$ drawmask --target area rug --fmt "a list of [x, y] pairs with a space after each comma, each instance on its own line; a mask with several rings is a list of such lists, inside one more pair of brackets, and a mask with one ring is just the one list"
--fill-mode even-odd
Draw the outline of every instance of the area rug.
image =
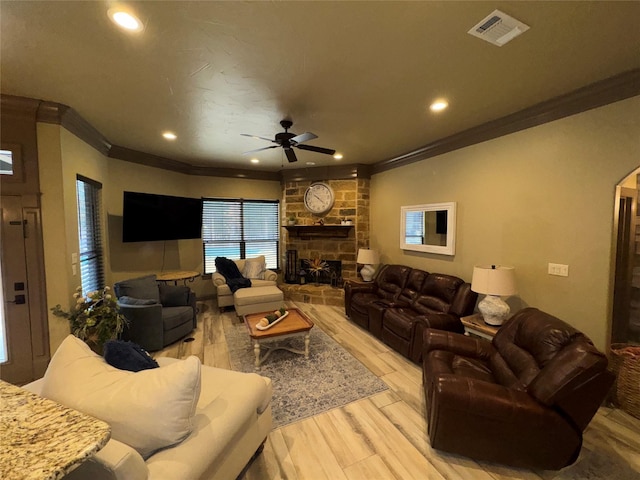
[[[317, 325], [311, 330], [309, 358], [284, 350], [274, 350], [258, 370], [254, 367], [255, 357], [252, 344], [244, 324], [236, 321], [231, 326], [225, 321], [225, 332], [232, 370], [255, 373], [271, 378], [273, 385], [272, 412], [274, 429], [372, 395], [387, 390], [387, 386], [361, 363], [326, 334]], [[304, 337], [295, 337], [280, 341], [280, 345], [286, 345], [296, 349], [304, 350]]]

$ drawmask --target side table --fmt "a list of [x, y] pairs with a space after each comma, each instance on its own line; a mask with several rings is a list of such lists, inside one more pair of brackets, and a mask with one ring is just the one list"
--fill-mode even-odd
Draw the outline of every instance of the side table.
[[185, 286], [186, 286], [187, 281], [192, 282], [198, 277], [200, 276], [200, 273], [195, 271], [176, 271], [174, 272], [166, 272], [158, 274], [156, 278], [158, 281], [166, 283], [169, 282], [174, 282], [174, 285], [177, 285], [177, 282], [181, 280], [183, 281]]
[[466, 335], [474, 335], [491, 341], [498, 331], [500, 327], [498, 326], [493, 326], [485, 323], [481, 314], [478, 313], [465, 317], [461, 317], [461, 321], [464, 327]]

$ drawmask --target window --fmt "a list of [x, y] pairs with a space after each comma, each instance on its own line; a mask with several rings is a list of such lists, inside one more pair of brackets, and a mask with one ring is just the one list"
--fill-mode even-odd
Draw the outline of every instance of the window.
[[423, 244], [424, 234], [424, 215], [422, 211], [413, 211], [406, 213], [405, 242], [408, 244], [415, 244], [419, 245]]
[[10, 150], [0, 149], [0, 175], [13, 175], [14, 171], [13, 164], [13, 152]]
[[247, 258], [264, 255], [266, 260], [266, 267], [270, 269], [279, 269], [279, 201], [263, 200], [221, 199], [203, 199], [203, 221], [202, 230], [204, 261], [204, 273], [215, 273], [215, 258], [219, 256], [234, 259]]
[[77, 191], [78, 217], [79, 243], [79, 262], [82, 290], [84, 294], [104, 288], [104, 281], [100, 213], [100, 192], [102, 187], [100, 183], [78, 175], [76, 183]]
[[22, 149], [20, 144], [15, 144], [2, 142], [0, 145], [0, 183], [12, 184], [23, 183], [24, 181], [24, 168], [22, 156]]

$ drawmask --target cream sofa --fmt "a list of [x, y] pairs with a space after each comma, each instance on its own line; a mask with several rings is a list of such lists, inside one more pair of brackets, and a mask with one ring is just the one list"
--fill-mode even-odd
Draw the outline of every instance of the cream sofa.
[[140, 479], [185, 480], [207, 479], [226, 480], [235, 479], [255, 455], [259, 454], [272, 425], [271, 408], [272, 385], [269, 379], [258, 375], [230, 371], [201, 365], [197, 356], [182, 360], [158, 358], [159, 368], [134, 373], [113, 368], [76, 338], [70, 335], [57, 350], [43, 378], [22, 387], [109, 423], [112, 429], [111, 439], [96, 455], [66, 476], [64, 480], [99, 479], [136, 480]]
[[[217, 295], [217, 302], [218, 306], [221, 310], [225, 307], [234, 305], [234, 296], [226, 282], [225, 277], [221, 274], [216, 272], [212, 274], [212, 281], [216, 289]], [[262, 273], [256, 278], [250, 278], [252, 287], [273, 286], [277, 286], [277, 272], [263, 268]], [[251, 258], [234, 260], [238, 268], [241, 273], [246, 272], [246, 262], [251, 261], [261, 261], [264, 266], [265, 262], [265, 256]]]

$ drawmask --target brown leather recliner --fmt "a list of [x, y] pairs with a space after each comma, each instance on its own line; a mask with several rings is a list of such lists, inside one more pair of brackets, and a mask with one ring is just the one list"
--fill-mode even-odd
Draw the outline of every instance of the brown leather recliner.
[[433, 448], [483, 460], [519, 467], [557, 470], [571, 464], [577, 459], [582, 443], [582, 433], [600, 406], [613, 382], [613, 375], [607, 371], [607, 357], [597, 350], [586, 336], [564, 322], [535, 308], [528, 308], [520, 311], [501, 327], [492, 342], [449, 332], [429, 329], [424, 332], [423, 375], [427, 407], [428, 433]]
[[[421, 272], [424, 274], [422, 280], [416, 273], [421, 271], [413, 270], [410, 275], [407, 283], [395, 305], [385, 310], [382, 319], [382, 340], [397, 351], [418, 364], [422, 359], [423, 331], [427, 328], [432, 328], [460, 333], [464, 333], [464, 328], [459, 318], [472, 314], [477, 300], [477, 294], [470, 289], [470, 285], [458, 277], [442, 274]], [[413, 284], [414, 288], [409, 288]]]
[[[379, 338], [381, 334], [381, 323], [383, 310], [395, 302], [405, 285], [412, 267], [400, 265], [383, 265], [377, 273], [373, 282], [367, 284], [345, 283], [345, 312], [350, 319]], [[370, 316], [374, 316], [374, 321], [370, 322]]]
[[429, 272], [401, 265], [384, 265], [380, 269], [374, 281], [366, 284], [348, 282], [345, 286], [345, 311], [349, 318], [394, 349], [418, 364], [422, 355], [422, 330], [429, 327], [458, 332], [465, 331], [459, 317], [472, 314], [478, 295], [470, 290], [470, 285], [457, 277]]

